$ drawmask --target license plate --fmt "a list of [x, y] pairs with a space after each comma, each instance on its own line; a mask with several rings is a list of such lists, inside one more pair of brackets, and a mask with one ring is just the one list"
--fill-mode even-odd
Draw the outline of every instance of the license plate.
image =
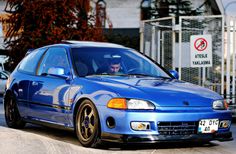
[[220, 119], [204, 119], [199, 121], [198, 132], [201, 133], [213, 133], [217, 131], [218, 130], [219, 120]]

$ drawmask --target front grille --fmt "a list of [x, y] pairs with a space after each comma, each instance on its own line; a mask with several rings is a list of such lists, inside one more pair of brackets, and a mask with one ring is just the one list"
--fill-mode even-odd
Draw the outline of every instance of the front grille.
[[198, 122], [160, 122], [158, 125], [158, 130], [160, 135], [185, 135], [196, 134], [197, 132], [197, 128]]

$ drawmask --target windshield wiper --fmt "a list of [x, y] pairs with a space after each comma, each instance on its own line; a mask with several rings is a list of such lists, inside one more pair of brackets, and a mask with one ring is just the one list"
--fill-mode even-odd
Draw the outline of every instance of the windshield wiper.
[[125, 74], [119, 74], [105, 73], [101, 73], [99, 74], [95, 74], [85, 75], [88, 76], [123, 76]]
[[163, 76], [155, 76], [157, 78], [168, 79], [172, 79], [174, 78]]
[[124, 74], [124, 76], [141, 76], [152, 77], [156, 77], [151, 75], [139, 73], [127, 73], [129, 74]]
[[171, 77], [159, 76], [152, 75], [139, 73], [129, 73], [131, 74], [126, 74], [124, 75], [131, 76], [140, 76], [151, 77], [155, 78], [168, 79], [173, 79]]
[[140, 76], [145, 77], [159, 78], [164, 79], [173, 79], [170, 77], [160, 76], [156, 76], [148, 74], [136, 73], [123, 74], [119, 74], [105, 73], [102, 73], [98, 74], [91, 74], [86, 76], [138, 76], [142, 77]]

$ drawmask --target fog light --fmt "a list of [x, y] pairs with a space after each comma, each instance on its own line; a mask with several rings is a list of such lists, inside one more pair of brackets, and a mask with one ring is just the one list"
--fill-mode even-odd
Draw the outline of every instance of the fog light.
[[220, 121], [219, 127], [222, 128], [228, 128], [230, 126], [231, 122], [228, 120], [222, 120], [224, 121]]
[[108, 117], [106, 123], [109, 129], [110, 128], [114, 128], [115, 126], [115, 119], [112, 117]]
[[150, 123], [148, 122], [131, 122], [131, 128], [134, 130], [139, 130], [137, 131], [146, 130], [150, 130]]

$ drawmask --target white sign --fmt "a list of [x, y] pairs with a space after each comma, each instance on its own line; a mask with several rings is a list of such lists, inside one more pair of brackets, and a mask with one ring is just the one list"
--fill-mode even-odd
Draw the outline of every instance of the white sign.
[[191, 67], [212, 67], [212, 39], [211, 35], [192, 35], [190, 39], [191, 48], [190, 52], [191, 57], [190, 64]]

